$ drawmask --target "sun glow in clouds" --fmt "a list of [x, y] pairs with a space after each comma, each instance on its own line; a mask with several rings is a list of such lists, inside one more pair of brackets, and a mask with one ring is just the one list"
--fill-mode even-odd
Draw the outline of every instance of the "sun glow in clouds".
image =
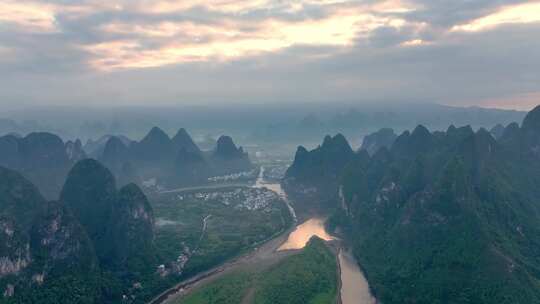
[[248, 1], [244, 0], [209, 0], [205, 1], [189, 0], [176, 1], [174, 0], [162, 0], [156, 1], [152, 0], [150, 1], [143, 1], [136, 7], [140, 11], [155, 13], [166, 13], [182, 11], [197, 7], [203, 7], [210, 10], [226, 13], [242, 13], [254, 9], [260, 9], [270, 7], [273, 1], [269, 0], [252, 0]]
[[[297, 45], [326, 46], [335, 46], [348, 47], [353, 45], [356, 39], [368, 36], [369, 32], [380, 26], [392, 26], [399, 27], [405, 24], [405, 20], [393, 17], [379, 16], [365, 12], [365, 8], [352, 9], [348, 7], [344, 9], [336, 9], [323, 18], [289, 21], [273, 18], [268, 18], [257, 21], [226, 18], [211, 25], [187, 21], [150, 24], [113, 23], [101, 27], [102, 32], [129, 35], [138, 35], [139, 39], [129, 39], [84, 46], [84, 49], [95, 55], [95, 59], [89, 64], [96, 69], [109, 71], [119, 69], [158, 67], [164, 65], [192, 62], [213, 61], [223, 61], [270, 52], [274, 52]], [[144, 48], [137, 40], [168, 37], [167, 42], [152, 48]]]
[[[420, 34], [424, 29], [429, 30], [430, 25], [424, 22], [407, 19], [406, 14], [422, 8], [411, 1], [402, 0], [370, 1], [340, 0], [300, 0], [284, 1], [262, 0], [209, 0], [205, 1], [185, 0], [181, 1], [165, 0], [85, 0], [71, 2], [26, 0], [2, 0], [0, 4], [0, 25], [24, 33], [52, 33], [61, 35], [80, 20], [85, 33], [93, 39], [69, 42], [68, 45], [89, 54], [86, 64], [93, 69], [103, 71], [157, 67], [168, 65], [195, 62], [220, 62], [277, 52], [296, 46], [319, 47], [331, 46], [335, 49], [348, 50], [360, 41], [367, 41], [374, 30], [380, 27], [406, 28], [414, 32], [399, 46], [412, 48], [437, 42], [423, 39]], [[479, 31], [505, 23], [527, 23], [540, 21], [540, 2], [504, 7], [497, 12], [465, 24], [453, 26], [449, 31]]]
[[55, 21], [54, 10], [51, 5], [41, 4], [31, 4], [15, 1], [2, 1], [0, 4], [0, 25], [5, 24], [10, 24], [17, 25], [26, 31], [39, 31], [50, 32], [55, 30]]
[[540, 2], [535, 2], [514, 6], [506, 7], [495, 13], [475, 20], [470, 23], [456, 26], [451, 29], [454, 31], [479, 31], [495, 27], [502, 24], [518, 23], [525, 23], [540, 22]]
[[[413, 10], [412, 6], [400, 0], [390, 0], [374, 3], [366, 3], [347, 0], [298, 0], [287, 2], [279, 2], [268, 0], [215, 0], [201, 1], [187, 0], [183, 1], [163, 0], [119, 0], [115, 1], [93, 0], [65, 3], [29, 0], [6, 0], [0, 3], [0, 23], [15, 26], [23, 31], [42, 33], [60, 33], [64, 29], [57, 19], [68, 20], [75, 25], [78, 18], [89, 20], [87, 31], [97, 37], [94, 41], [76, 42], [74, 46], [90, 54], [88, 65], [94, 69], [104, 71], [139, 68], [158, 67], [164, 65], [211, 61], [219, 62], [278, 51], [295, 46], [335, 46], [345, 48], [353, 46], [356, 40], [367, 37], [372, 30], [380, 26], [402, 27], [406, 21], [393, 15]], [[218, 16], [208, 20], [204, 18], [183, 18], [200, 9], [206, 14]], [[322, 13], [311, 16], [305, 11], [316, 7]], [[92, 17], [97, 14], [107, 17], [94, 24]], [[138, 18], [123, 18], [132, 14]]]
[[4, 25], [15, 26], [17, 31], [25, 32], [48, 33], [59, 33], [56, 15], [61, 14], [68, 19], [75, 19], [101, 11], [111, 11], [118, 10], [118, 4], [110, 3], [99, 0], [78, 3], [75, 1], [69, 5], [63, 5], [55, 2], [27, 0], [0, 0], [0, 26]]

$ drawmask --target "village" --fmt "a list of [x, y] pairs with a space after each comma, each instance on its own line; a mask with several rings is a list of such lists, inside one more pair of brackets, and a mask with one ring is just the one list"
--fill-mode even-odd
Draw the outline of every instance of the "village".
[[245, 171], [239, 172], [226, 175], [210, 177], [208, 178], [208, 182], [227, 182], [243, 180], [250, 180], [256, 178], [258, 173], [258, 169], [253, 169], [255, 170]]
[[178, 194], [176, 198], [180, 201], [189, 200], [198, 200], [206, 202], [214, 201], [218, 203], [221, 203], [227, 206], [231, 206], [237, 209], [243, 209], [252, 211], [257, 210], [270, 211], [271, 209], [272, 203], [280, 199], [278, 195], [274, 192], [265, 188], [256, 188], [240, 187], [233, 190], [225, 190], [209, 192], [205, 191], [186, 193]]

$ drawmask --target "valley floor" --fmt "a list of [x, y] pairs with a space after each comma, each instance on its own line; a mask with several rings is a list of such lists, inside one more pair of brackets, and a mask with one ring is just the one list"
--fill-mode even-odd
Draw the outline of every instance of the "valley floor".
[[[203, 304], [218, 303], [222, 304], [281, 303], [289, 303], [286, 298], [284, 302], [268, 302], [273, 296], [280, 297], [275, 293], [293, 292], [288, 299], [293, 300], [295, 294], [303, 294], [304, 290], [293, 290], [297, 286], [327, 284], [326, 292], [316, 293], [319, 287], [304, 291], [314, 297], [312, 303], [336, 303], [343, 304], [358, 303], [354, 297], [361, 296], [362, 300], [361, 304], [372, 304], [376, 302], [371, 296], [368, 284], [353, 258], [344, 251], [342, 241], [336, 239], [326, 233], [320, 213], [304, 211], [297, 215], [289, 203], [289, 210], [296, 224], [299, 218], [300, 223], [262, 242], [260, 246], [215, 267], [183, 281], [154, 298], [149, 304]], [[287, 199], [279, 184], [265, 184], [262, 180], [263, 170], [254, 188], [269, 188], [279, 195], [288, 203]], [[317, 245], [304, 247], [312, 236], [316, 236]], [[285, 284], [281, 284], [281, 280], [288, 280]], [[296, 264], [305, 265], [299, 269]]]
[[278, 251], [279, 247], [275, 247], [271, 255], [257, 256], [263, 259], [250, 259], [251, 263], [246, 263], [232, 268], [211, 280], [193, 288], [177, 299], [167, 302], [173, 304], [235, 304], [244, 303], [248, 304], [257, 303], [281, 304], [302, 303], [308, 299], [310, 303], [319, 304], [327, 304], [336, 303], [338, 296], [338, 285], [339, 279], [337, 269], [337, 261], [334, 248], [320, 239], [316, 238], [311, 240], [304, 249]]
[[246, 254], [207, 271], [187, 280], [181, 282], [171, 289], [163, 293], [150, 302], [150, 304], [165, 304], [180, 303], [177, 301], [197, 288], [215, 281], [226, 275], [239, 271], [244, 271], [248, 269], [256, 269], [263, 270], [277, 263], [287, 256], [290, 256], [300, 251], [296, 250], [278, 251], [279, 247], [285, 242], [292, 229], [289, 229], [277, 237], [271, 240], [259, 247]]

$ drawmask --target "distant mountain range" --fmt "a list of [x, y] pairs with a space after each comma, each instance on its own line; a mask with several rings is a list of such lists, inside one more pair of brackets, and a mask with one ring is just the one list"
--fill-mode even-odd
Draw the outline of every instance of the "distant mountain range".
[[172, 139], [160, 128], [154, 127], [140, 142], [133, 141], [124, 136], [104, 136], [96, 141], [90, 141], [83, 147], [80, 140], [63, 142], [61, 138], [55, 134], [44, 132], [31, 133], [24, 137], [11, 134], [0, 137], [0, 165], [19, 172], [37, 186], [47, 199], [57, 199], [68, 172], [77, 161], [90, 157], [99, 160], [111, 170], [120, 186], [132, 183], [140, 184], [144, 180], [154, 178], [166, 186], [175, 187], [205, 182], [209, 177], [234, 173], [250, 170], [252, 165], [247, 154], [235, 145], [230, 137], [222, 136], [212, 151], [201, 151], [184, 128], [180, 129]]
[[103, 149], [96, 149], [104, 152], [96, 157], [113, 171], [116, 177], [123, 182], [136, 182], [142, 179], [157, 178], [162, 184], [173, 187], [182, 186], [205, 182], [207, 178], [214, 176], [235, 173], [252, 169], [252, 165], [247, 154], [241, 147], [237, 147], [230, 136], [223, 136], [218, 139], [215, 149], [208, 151], [201, 151], [184, 128], [180, 129], [172, 139], [161, 129], [154, 127], [140, 142], [131, 141], [127, 146], [124, 139], [114, 136], [108, 138]]
[[[322, 109], [315, 107], [305, 107], [313, 110], [311, 113], [306, 113], [287, 122], [277, 121], [256, 129], [250, 138], [254, 141], [289, 142], [299, 142], [310, 143], [319, 139], [322, 135], [330, 133], [340, 133], [351, 138], [355, 137], [359, 139], [364, 135], [371, 133], [382, 128], [392, 128], [400, 132], [414, 127], [419, 123], [433, 130], [444, 130], [450, 125], [470, 125], [474, 129], [491, 127], [497, 124], [507, 124], [524, 119], [526, 112], [474, 107], [456, 107], [434, 104], [409, 103], [397, 104], [368, 104], [337, 105], [329, 109]], [[358, 144], [355, 139], [352, 145]]]
[[328, 222], [331, 228], [339, 227], [345, 238], [351, 242], [357, 259], [364, 270], [375, 296], [383, 303], [539, 303], [540, 297], [540, 194], [540, 106], [526, 114], [521, 126], [514, 122], [505, 127], [499, 126], [489, 131], [482, 129], [475, 131], [469, 126], [432, 132], [420, 124], [411, 132], [405, 131], [389, 145], [373, 139], [381, 138], [380, 134], [371, 136], [369, 147], [380, 146], [376, 151], [361, 150], [353, 153], [339, 134], [333, 142], [325, 138], [324, 144], [312, 152], [300, 147], [293, 164], [289, 169], [283, 182], [287, 189], [296, 189], [296, 195], [320, 196], [327, 202], [326, 207], [336, 210]]
[[474, 129], [491, 127], [498, 123], [506, 125], [514, 121], [521, 121], [527, 112], [473, 107], [454, 107], [431, 103], [407, 101], [399, 102], [377, 101], [367, 101], [360, 98], [358, 102], [333, 102], [319, 103], [297, 102], [260, 104], [230, 103], [191, 107], [109, 107], [105, 108], [51, 107], [33, 107], [18, 111], [7, 111], [0, 115], [0, 134], [16, 133], [25, 134], [34, 130], [42, 130], [59, 135], [63, 138], [80, 138], [85, 141], [89, 138], [97, 138], [105, 134], [122, 134], [132, 138], [139, 138], [154, 126], [159, 126], [168, 132], [176, 131], [181, 126], [186, 127], [198, 136], [199, 144], [205, 135], [209, 134], [216, 138], [221, 134], [231, 134], [236, 139], [251, 143], [311, 143], [320, 139], [325, 134], [341, 133], [351, 138], [365, 135], [385, 127], [391, 127], [398, 132], [413, 128], [419, 123], [433, 130], [442, 130], [451, 124], [458, 125], [470, 125]]

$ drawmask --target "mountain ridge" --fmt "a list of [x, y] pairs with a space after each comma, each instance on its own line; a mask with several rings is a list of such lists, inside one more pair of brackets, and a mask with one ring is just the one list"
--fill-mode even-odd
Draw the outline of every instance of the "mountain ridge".
[[[351, 245], [376, 297], [384, 303], [535, 303], [540, 301], [540, 259], [540, 230], [537, 224], [540, 219], [540, 192], [537, 185], [540, 181], [540, 156], [537, 152], [540, 141], [540, 106], [527, 115], [521, 127], [517, 124], [510, 124], [498, 141], [485, 129], [474, 131], [469, 127], [449, 127], [446, 132], [431, 132], [419, 124], [412, 132], [404, 131], [389, 149], [382, 148], [371, 156], [364, 151], [357, 152], [345, 166], [335, 168], [339, 179], [325, 179], [326, 184], [333, 183], [326, 191], [334, 203], [330, 208], [336, 211], [329, 221], [332, 227], [338, 226]], [[311, 172], [333, 165], [331, 157], [319, 163]], [[313, 175], [311, 186], [322, 189], [319, 175]], [[312, 151], [299, 151], [301, 158], [316, 152], [318, 148]], [[299, 178], [291, 169], [288, 178]]]

